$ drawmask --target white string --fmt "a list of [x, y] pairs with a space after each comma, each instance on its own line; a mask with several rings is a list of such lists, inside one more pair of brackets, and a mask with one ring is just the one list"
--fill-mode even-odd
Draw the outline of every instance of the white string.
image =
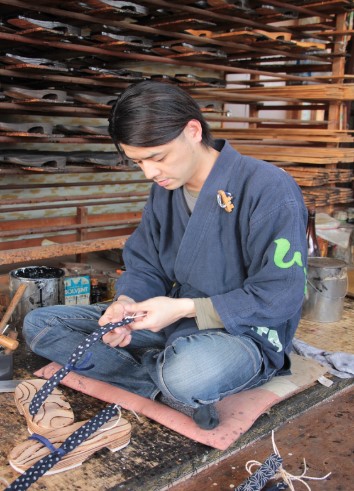
[[133, 409], [130, 409], [130, 410], [135, 416], [140, 424], [144, 423], [143, 422], [143, 421]]
[[[288, 472], [281, 466], [277, 472], [272, 479], [282, 479], [289, 487], [291, 491], [295, 491], [293, 481], [297, 481], [302, 483], [308, 491], [312, 491], [310, 487], [304, 480], [314, 480], [318, 481], [327, 479], [331, 474], [331, 472], [322, 477], [314, 477], [306, 475], [307, 469], [305, 458], [303, 459], [304, 465], [304, 470], [302, 474], [297, 476], [293, 475]], [[254, 472], [252, 470], [254, 466], [260, 467], [262, 465], [259, 461], [251, 460], [246, 463], [245, 467], [248, 473], [251, 474]], [[275, 443], [274, 430], [272, 430], [272, 441], [274, 453], [280, 457], [281, 457], [278, 449]]]
[[[118, 425], [120, 421], [122, 416], [121, 412], [121, 408], [119, 405], [115, 405], [118, 411], [118, 417], [114, 422], [112, 425], [107, 427], [107, 423], [101, 427], [103, 428], [97, 431], [105, 432], [103, 431], [108, 431], [114, 428]], [[133, 409], [128, 410], [131, 412], [132, 412], [137, 419], [140, 424], [144, 423], [143, 422], [143, 421]]]

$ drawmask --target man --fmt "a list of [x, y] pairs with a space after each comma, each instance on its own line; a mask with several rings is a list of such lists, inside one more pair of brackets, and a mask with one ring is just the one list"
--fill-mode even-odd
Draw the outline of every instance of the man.
[[122, 320], [126, 316], [137, 315], [133, 323], [107, 333], [92, 349], [94, 366], [87, 375], [113, 384], [143, 396], [158, 400], [189, 414], [201, 428], [212, 429], [220, 422], [213, 403], [229, 395], [263, 384], [277, 374], [288, 372], [291, 343], [300, 318], [306, 279], [307, 244], [306, 239], [307, 212], [299, 187], [287, 173], [271, 164], [241, 155], [224, 140], [214, 141], [197, 104], [183, 89], [170, 84], [146, 81], [128, 87], [116, 102], [110, 117], [109, 132], [119, 151], [139, 165], [146, 177], [154, 182], [139, 226], [126, 243], [123, 253], [126, 271], [117, 282], [115, 299], [108, 307], [102, 304], [87, 306], [57, 306], [34, 310], [26, 316], [24, 330], [28, 343], [36, 353], [63, 364], [77, 345], [99, 325]]

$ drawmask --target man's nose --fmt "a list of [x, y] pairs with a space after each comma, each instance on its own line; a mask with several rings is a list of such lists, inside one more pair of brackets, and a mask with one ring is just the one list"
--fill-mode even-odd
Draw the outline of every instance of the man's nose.
[[159, 175], [159, 171], [157, 168], [155, 163], [151, 161], [147, 160], [143, 160], [140, 165], [147, 179], [153, 179]]

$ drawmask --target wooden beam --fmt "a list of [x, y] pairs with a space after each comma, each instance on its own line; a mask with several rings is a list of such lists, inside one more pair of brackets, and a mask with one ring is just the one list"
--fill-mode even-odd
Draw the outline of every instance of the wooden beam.
[[[76, 217], [77, 221], [80, 226], [77, 230], [77, 241], [82, 242], [88, 239], [87, 229], [88, 221], [88, 208], [85, 206], [77, 206], [77, 212]], [[80, 253], [76, 255], [76, 262], [87, 262], [87, 253], [84, 254]]]
[[[75, 53], [79, 53], [89, 55], [96, 55], [109, 56], [113, 58], [126, 59], [132, 60], [136, 62], [141, 61], [164, 63], [171, 65], [184, 66], [191, 66], [197, 68], [201, 68], [209, 70], [220, 71], [228, 73], [250, 73], [271, 76], [285, 80], [289, 80], [308, 81], [308, 77], [292, 76], [284, 73], [280, 74], [261, 70], [256, 70], [248, 68], [240, 68], [232, 66], [213, 63], [184, 61], [161, 56], [137, 53], [131, 53], [104, 49], [93, 46], [82, 45], [78, 44], [38, 40], [30, 37], [26, 37], [19, 35], [0, 32], [0, 39], [17, 43], [22, 44], [26, 43], [35, 46], [47, 47], [51, 50], [56, 49], [64, 50]], [[189, 36], [195, 38], [194, 41], [199, 37]], [[0, 5], [4, 1], [0, 0]], [[201, 39], [205, 42], [204, 38]]]
[[299, 6], [294, 5], [287, 2], [275, 0], [268, 0], [267, 3], [284, 9], [288, 9], [288, 10], [301, 13], [310, 16], [316, 17], [316, 16], [325, 20], [329, 19], [330, 21], [330, 16], [328, 13], [327, 15], [311, 9], [305, 7]]
[[[148, 26], [124, 21], [119, 21], [97, 17], [94, 17], [76, 12], [40, 6], [40, 11], [61, 17], [80, 20], [86, 23], [102, 24], [103, 25], [107, 24], [118, 27], [125, 30], [142, 32], [159, 36], [165, 36], [169, 38], [185, 40], [192, 43], [205, 44], [205, 38], [191, 35], [184, 32], [175, 32], [170, 29], [163, 30]], [[252, 27], [264, 29], [264, 25], [247, 19], [238, 18], [231, 18], [227, 15], [223, 15], [203, 9], [190, 7], [196, 15], [209, 17], [213, 19], [224, 20], [230, 23], [234, 20]], [[237, 49], [247, 49], [250, 47], [246, 44], [238, 43], [229, 43], [211, 39], [207, 42], [221, 47], [226, 46]], [[20, 8], [27, 9], [38, 10], [38, 6], [32, 6], [20, 1], [12, 0], [12, 5]], [[272, 54], [287, 55], [279, 49], [269, 48], [265, 48], [261, 50], [265, 53]], [[294, 54], [294, 58], [306, 59], [306, 55], [301, 55]], [[63, 43], [59, 43], [63, 49], [70, 49], [69, 44], [65, 47]], [[172, 6], [166, 2], [158, 2], [169, 8]], [[266, 29], [274, 30], [274, 26], [268, 25]], [[0, 4], [5, 3], [9, 3], [5, 0], [0, 0]], [[285, 27], [283, 30], [288, 31]], [[43, 44], [48, 46], [48, 43]]]
[[7, 265], [41, 259], [45, 259], [70, 255], [101, 251], [118, 248], [123, 248], [129, 236], [125, 235], [101, 239], [88, 240], [80, 242], [73, 242], [62, 244], [57, 244], [35, 247], [24, 248], [8, 251], [2, 251], [0, 257], [0, 265]]
[[[115, 220], [104, 222], [99, 222], [95, 223], [88, 219], [79, 223], [73, 224], [66, 224], [57, 226], [53, 225], [45, 226], [46, 225], [30, 228], [30, 226], [24, 229], [20, 229], [13, 228], [0, 231], [2, 237], [24, 236], [32, 235], [44, 234], [67, 231], [77, 231], [77, 233], [84, 232], [89, 229], [119, 226], [127, 226], [138, 225], [141, 220], [139, 216], [138, 218], [127, 220]], [[8, 226], [9, 221], [4, 222]], [[51, 219], [55, 221], [55, 218]], [[28, 222], [32, 222], [29, 219]]]

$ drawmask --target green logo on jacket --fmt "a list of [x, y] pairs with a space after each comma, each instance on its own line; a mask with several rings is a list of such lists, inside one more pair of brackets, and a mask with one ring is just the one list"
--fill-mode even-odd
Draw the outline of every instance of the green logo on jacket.
[[293, 257], [289, 261], [285, 261], [285, 257], [290, 250], [291, 246], [289, 241], [285, 238], [281, 238], [275, 240], [276, 247], [274, 255], [274, 262], [276, 266], [282, 269], [287, 269], [293, 266], [293, 265], [297, 265], [303, 269], [305, 277], [305, 292], [306, 290], [306, 269], [303, 264], [301, 252], [297, 251], [294, 252]]

